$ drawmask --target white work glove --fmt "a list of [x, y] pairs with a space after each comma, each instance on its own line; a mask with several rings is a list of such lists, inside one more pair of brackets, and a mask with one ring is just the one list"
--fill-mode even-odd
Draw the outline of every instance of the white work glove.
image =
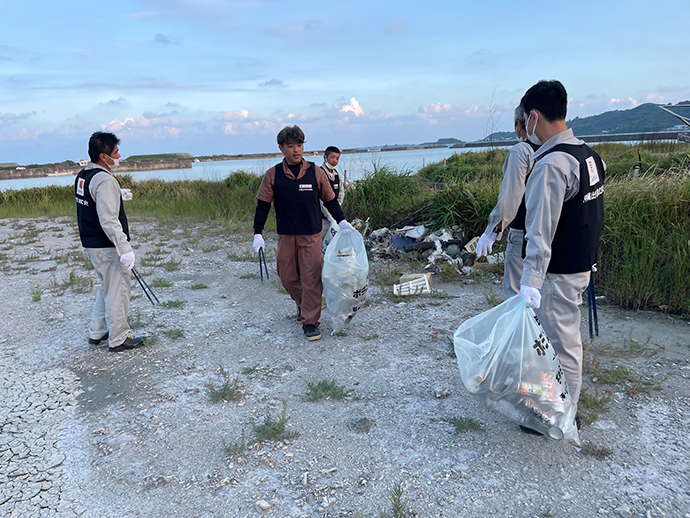
[[128, 201], [132, 200], [133, 196], [132, 191], [129, 189], [120, 189], [123, 201]]
[[258, 253], [260, 249], [265, 247], [265, 242], [261, 234], [255, 234], [254, 237], [253, 244], [253, 248], [256, 253]]
[[477, 244], [476, 249], [476, 254], [478, 257], [485, 256], [492, 252], [492, 245], [497, 240], [498, 234], [492, 232], [489, 236], [485, 233], [481, 236]]
[[124, 265], [130, 270], [134, 267], [135, 263], [135, 256], [133, 251], [124, 254], [120, 256], [120, 262]]
[[541, 296], [539, 290], [533, 287], [526, 285], [521, 285], [520, 293], [527, 307], [538, 308], [540, 307]]
[[348, 222], [349, 221], [343, 220], [338, 223], [340, 230], [344, 233], [342, 234], [347, 234], [353, 231], [355, 231], [355, 228]]

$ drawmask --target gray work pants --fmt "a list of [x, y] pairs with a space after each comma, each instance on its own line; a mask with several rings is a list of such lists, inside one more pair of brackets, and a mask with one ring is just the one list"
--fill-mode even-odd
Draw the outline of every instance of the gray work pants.
[[505, 301], [515, 295], [520, 293], [520, 284], [523, 268], [522, 247], [523, 243], [524, 231], [510, 228], [508, 233], [504, 264], [503, 293]]
[[589, 283], [590, 277], [590, 271], [572, 274], [556, 274], [548, 273], [540, 290], [541, 298], [540, 308], [534, 310], [537, 315], [559, 358], [568, 386], [572, 401], [578, 404], [582, 383], [582, 364], [583, 356], [581, 336], [580, 332], [581, 318], [579, 307], [583, 300], [582, 295]]
[[101, 283], [92, 312], [89, 330], [90, 338], [97, 339], [109, 332], [109, 347], [115, 347], [120, 345], [131, 331], [128, 322], [128, 315], [130, 300], [130, 292], [131, 274], [127, 267], [120, 262], [118, 253], [114, 248], [86, 248], [85, 250], [92, 263]]

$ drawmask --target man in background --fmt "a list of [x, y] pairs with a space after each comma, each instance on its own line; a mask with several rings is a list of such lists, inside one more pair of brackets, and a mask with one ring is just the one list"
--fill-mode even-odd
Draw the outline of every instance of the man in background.
[[573, 403], [578, 403], [582, 382], [582, 344], [580, 332], [581, 315], [578, 307], [582, 302], [582, 294], [588, 286], [592, 269], [596, 262], [604, 215], [603, 201], [605, 166], [598, 154], [574, 136], [572, 130], [566, 127], [567, 93], [560, 81], [540, 81], [525, 93], [521, 102], [526, 118], [527, 137], [542, 145], [533, 157], [534, 164], [526, 186], [525, 197], [526, 211], [523, 273], [521, 279], [521, 293], [527, 305], [532, 305], [544, 329], [559, 357]]
[[[324, 162], [321, 167], [325, 172], [332, 189], [340, 206], [342, 206], [344, 198], [344, 185], [339, 173], [336, 169], [340, 158], [340, 150], [334, 146], [328, 146], [324, 153]], [[325, 253], [325, 248], [335, 234], [335, 230], [331, 225], [335, 220], [328, 210], [324, 206], [322, 201], [320, 203], [323, 216], [322, 225], [322, 234], [323, 250]]]
[[505, 300], [520, 292], [520, 280], [523, 268], [522, 247], [524, 237], [525, 213], [524, 197], [526, 181], [531, 169], [532, 156], [540, 146], [528, 140], [525, 128], [525, 115], [522, 107], [518, 106], [514, 113], [514, 127], [519, 143], [510, 149], [503, 165], [503, 178], [498, 197], [498, 202], [490, 214], [488, 225], [479, 240], [476, 249], [477, 256], [488, 255], [492, 250], [492, 245], [505, 229], [509, 226], [504, 263], [503, 294]]
[[297, 321], [302, 324], [305, 337], [310, 341], [321, 339], [320, 323], [322, 291], [321, 271], [323, 264], [321, 249], [322, 214], [319, 202], [333, 215], [342, 232], [350, 232], [355, 230], [346, 220], [326, 174], [320, 167], [303, 159], [304, 133], [298, 126], [286, 126], [277, 135], [278, 146], [284, 156], [283, 161], [270, 169], [265, 174], [258, 192], [254, 223], [254, 234], [253, 248], [258, 253], [265, 245], [262, 233], [272, 202], [275, 206], [278, 237], [278, 247], [276, 257], [278, 275], [283, 286], [297, 305]]
[[111, 169], [120, 164], [119, 140], [113, 133], [96, 132], [90, 137], [88, 150], [90, 161], [75, 179], [75, 196], [80, 239], [101, 283], [92, 312], [89, 330], [89, 343], [96, 346], [107, 339], [110, 352], [119, 352], [144, 345], [144, 338], [132, 336], [128, 321], [131, 276], [130, 272], [136, 261], [131, 245], [128, 223], [123, 204], [123, 195], [131, 200], [131, 190], [121, 190], [118, 181], [111, 175]]

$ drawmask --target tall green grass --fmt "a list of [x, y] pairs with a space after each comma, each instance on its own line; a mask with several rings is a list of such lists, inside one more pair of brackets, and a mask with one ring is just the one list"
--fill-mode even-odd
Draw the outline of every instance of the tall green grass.
[[615, 178], [607, 181], [605, 195], [605, 222], [599, 254], [599, 273], [595, 274], [596, 287], [611, 300], [624, 307], [633, 308], [645, 308], [666, 305], [670, 312], [690, 315], [690, 216], [690, 175], [686, 172], [669, 170], [664, 173], [639, 179]]
[[367, 174], [363, 180], [357, 182], [354, 188], [347, 190], [343, 206], [346, 216], [351, 219], [355, 217], [363, 219], [369, 218], [371, 228], [388, 227], [400, 225], [405, 222], [414, 220], [415, 215], [430, 197], [431, 192], [424, 184], [419, 177], [408, 172], [399, 172], [390, 166], [374, 164], [373, 171]]

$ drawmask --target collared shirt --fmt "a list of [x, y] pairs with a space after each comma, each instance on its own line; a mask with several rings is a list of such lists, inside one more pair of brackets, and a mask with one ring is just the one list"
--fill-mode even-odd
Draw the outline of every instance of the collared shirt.
[[493, 231], [500, 222], [502, 231], [506, 230], [515, 217], [525, 192], [526, 179], [531, 167], [533, 151], [532, 147], [526, 142], [521, 142], [511, 148], [504, 162], [503, 169], [503, 179], [501, 184], [497, 203], [490, 215], [485, 232], [489, 236]]
[[539, 158], [556, 145], [564, 143], [568, 144], [581, 145], [583, 142], [575, 137], [571, 129], [566, 129], [547, 140], [533, 155], [533, 168], [526, 185], [525, 195], [526, 207], [525, 236], [527, 240], [526, 253], [523, 264], [523, 273], [521, 279], [521, 284], [540, 289], [544, 281], [551, 256], [551, 246], [560, 217], [563, 203], [573, 197], [579, 190], [580, 164], [573, 156], [562, 152], [553, 152], [538, 161]]
[[86, 167], [87, 170], [96, 169], [102, 170], [94, 174], [90, 182], [89, 188], [89, 192], [96, 203], [96, 209], [101, 227], [108, 238], [114, 245], [119, 256], [133, 251], [130, 244], [119, 220], [119, 212], [122, 201], [120, 187], [118, 182], [113, 175], [100, 165], [89, 162]]

